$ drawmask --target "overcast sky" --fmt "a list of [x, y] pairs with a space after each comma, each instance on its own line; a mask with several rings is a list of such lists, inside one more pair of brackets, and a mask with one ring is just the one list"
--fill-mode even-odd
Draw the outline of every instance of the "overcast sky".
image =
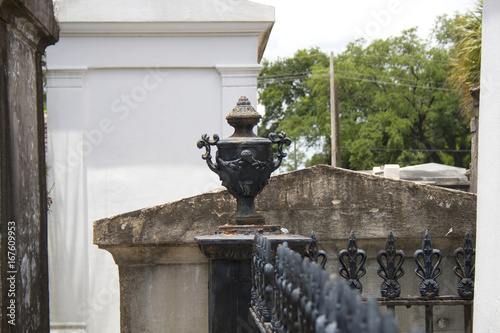
[[328, 53], [332, 51], [336, 53], [344, 51], [346, 44], [359, 37], [363, 36], [369, 40], [399, 35], [402, 30], [418, 26], [420, 36], [424, 38], [428, 37], [437, 16], [447, 13], [452, 14], [458, 11], [464, 13], [473, 7], [475, 0], [251, 0], [260, 3], [270, 5], [275, 7], [276, 22], [274, 26], [264, 55], [265, 59], [274, 60], [278, 57], [291, 57], [297, 49], [319, 46], [321, 50]]

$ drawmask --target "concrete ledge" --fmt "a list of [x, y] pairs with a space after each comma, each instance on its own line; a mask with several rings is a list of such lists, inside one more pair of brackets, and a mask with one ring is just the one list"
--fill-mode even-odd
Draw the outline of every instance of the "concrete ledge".
[[169, 265], [180, 264], [184, 265], [195, 264], [206, 264], [207, 262], [206, 258], [200, 251], [198, 247], [193, 244], [192, 246], [180, 246], [176, 247], [172, 246], [115, 246], [101, 247], [112, 254], [116, 264], [120, 266], [155, 265]]
[[[475, 194], [414, 183], [409, 181], [389, 179], [322, 165], [272, 177], [269, 184], [257, 199], [257, 206], [268, 222], [278, 224], [295, 234], [309, 235], [311, 231], [315, 232], [319, 241], [346, 240], [351, 230], [357, 231], [358, 238], [385, 239], [391, 229], [398, 239], [420, 237], [427, 229], [432, 236], [445, 236], [452, 227], [457, 237], [463, 237], [467, 230], [475, 231], [476, 199]], [[180, 245], [195, 244], [194, 237], [213, 233], [217, 226], [226, 224], [236, 205], [235, 201], [224, 189], [164, 204], [95, 221], [94, 226], [94, 243], [102, 247], [114, 245]]]

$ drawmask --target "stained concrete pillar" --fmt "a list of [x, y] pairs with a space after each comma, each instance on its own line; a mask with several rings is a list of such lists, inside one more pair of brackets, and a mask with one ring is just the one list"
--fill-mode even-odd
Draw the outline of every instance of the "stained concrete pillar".
[[500, 224], [498, 220], [500, 213], [500, 157], [500, 114], [499, 110], [500, 102], [500, 34], [500, 2], [493, 0], [485, 0], [483, 10], [482, 48], [480, 106], [478, 158], [477, 217], [476, 254], [475, 294], [474, 307], [474, 332], [497, 332], [499, 327], [500, 299], [500, 292], [496, 278], [500, 273], [500, 267], [497, 262], [500, 233]]
[[1, 236], [0, 255], [1, 317], [0, 332], [48, 332], [49, 326], [48, 270], [47, 255], [47, 203], [43, 100], [42, 77], [42, 56], [47, 46], [56, 42], [58, 37], [58, 29], [53, 13], [52, 0], [5, 0], [0, 2], [0, 194], [0, 220]]
[[[223, 233], [219, 232], [213, 235], [195, 237], [200, 249], [209, 259], [208, 280], [208, 333], [235, 332], [259, 332], [257, 327], [250, 312], [252, 277], [251, 268], [251, 261], [253, 253], [254, 234]], [[312, 238], [297, 235], [283, 234], [278, 231], [274, 232], [263, 232], [262, 234], [270, 240], [273, 253], [275, 253], [278, 245], [287, 242], [292, 249], [303, 255]], [[256, 225], [254, 230], [260, 230]]]

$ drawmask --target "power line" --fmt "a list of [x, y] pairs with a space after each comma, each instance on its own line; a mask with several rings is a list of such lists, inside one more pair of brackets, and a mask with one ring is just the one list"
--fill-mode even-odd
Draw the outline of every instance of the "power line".
[[[388, 84], [392, 85], [409, 87], [414, 88], [419, 88], [432, 90], [451, 91], [456, 91], [456, 89], [438, 87], [426, 86], [410, 84], [395, 82], [390, 82], [361, 78], [338, 75], [337, 77], [349, 80], [382, 84]], [[258, 82], [264, 82], [285, 81], [292, 81], [297, 79], [310, 77], [307, 75], [298, 75], [296, 76], [287, 76], [271, 78], [258, 78]], [[328, 80], [328, 74], [327, 73], [323, 74], [318, 74], [319, 77], [324, 77]], [[432, 82], [426, 82], [430, 84]]]
[[[311, 54], [309, 55], [299, 56], [283, 57], [285, 58], [278, 57], [278, 59], [274, 61], [270, 61], [265, 58], [263, 59], [266, 60], [270, 63], [273, 63], [278, 61], [283, 62], [287, 60], [299, 59], [304, 58], [311, 58], [315, 57], [319, 60], [327, 61], [327, 57], [322, 58], [322, 54]], [[416, 57], [407, 53], [406, 55], [401, 55], [402, 57], [406, 57], [406, 59], [419, 60], [425, 60], [438, 63], [449, 63], [449, 60], [444, 60], [434, 59], [434, 56], [430, 59], [426, 57]], [[365, 54], [361, 57], [366, 57], [382, 59], [388, 59], [388, 57], [383, 55], [369, 54]], [[345, 56], [352, 56], [355, 58], [358, 56], [350, 54], [339, 53], [337, 57], [340, 58], [345, 58]], [[342, 60], [337, 60], [340, 61]]]
[[[271, 75], [265, 75], [257, 80], [263, 81], [274, 78], [306, 78], [311, 76], [309, 75], [314, 75], [321, 76], [321, 74], [327, 74], [329, 69], [325, 69], [320, 70], [316, 70], [301, 72], [287, 73]], [[353, 75], [364, 76], [372, 75], [373, 74], [353, 71], [337, 70], [337, 72], [340, 72]], [[377, 74], [377, 77], [380, 78], [390, 80], [395, 78], [391, 76], [390, 76]], [[398, 81], [402, 81], [413, 82], [413, 80], [402, 78], [396, 78]], [[428, 81], [423, 82], [420, 83], [435, 83]], [[443, 82], [438, 84], [444, 84]], [[385, 74], [390, 74], [389, 72]]]
[[430, 152], [471, 152], [471, 150], [462, 150], [442, 149], [406, 149], [400, 148], [402, 149], [392, 148], [377, 148], [371, 147], [373, 148], [359, 147], [341, 147], [341, 149], [364, 150], [386, 151], [409, 151]]
[[455, 89], [437, 87], [425, 86], [415, 85], [402, 83], [394, 82], [387, 82], [375, 80], [365, 79], [361, 78], [347, 77], [339, 76], [346, 79], [351, 80], [355, 80], [359, 81], [376, 83], [383, 84], [390, 84], [400, 86], [404, 86], [414, 88], [420, 88], [434, 90], [451, 91], [455, 91]]
[[[383, 75], [378, 75], [377, 73], [377, 79], [384, 79], [389, 80], [394, 79], [398, 81], [404, 81], [412, 83], [414, 82], [413, 80], [404, 78], [398, 78], [393, 76]], [[360, 72], [352, 71], [337, 70], [337, 72], [341, 72], [347, 74], [353, 74], [356, 76], [369, 76], [373, 74], [369, 73], [364, 73]], [[418, 81], [419, 83], [430, 84], [440, 85], [444, 85], [447, 83], [443, 82], [425, 81]], [[386, 74], [391, 74], [389, 73], [383, 73]]]
[[323, 71], [309, 72], [300, 72], [288, 73], [272, 75], [266, 75], [262, 77], [259, 77], [258, 80], [270, 78], [277, 78], [289, 76], [291, 77], [300, 76], [304, 76], [306, 77], [310, 75], [311, 74], [317, 73], [321, 73], [324, 71], [322, 70]]
[[[429, 87], [420, 85], [412, 84], [413, 81], [405, 78], [398, 78], [392, 77], [385, 75], [377, 75], [377, 80], [360, 78], [355, 76], [363, 76], [372, 75], [369, 73], [364, 73], [352, 71], [338, 70], [336, 71], [347, 74], [351, 74], [351, 76], [338, 76], [350, 80], [356, 80], [360, 81], [367, 80], [369, 82], [391, 84], [406, 85], [413, 87], [421, 87], [425, 88], [430, 89], [434, 88], [439, 90], [454, 91], [454, 89], [446, 88], [435, 87], [435, 85], [443, 86], [447, 83], [442, 82], [426, 81], [419, 81], [418, 83], [422, 84], [426, 84], [433, 85]], [[301, 72], [280, 74], [272, 75], [268, 75], [258, 78], [258, 82], [270, 82], [275, 81], [272, 79], [280, 79], [284, 81], [295, 79], [301, 79], [310, 77], [310, 75], [315, 75], [321, 77], [326, 77], [328, 74], [328, 69], [324, 69], [322, 70], [317, 70], [309, 72]], [[394, 79], [399, 82], [394, 82], [380, 81], [385, 79], [386, 80], [390, 80]]]

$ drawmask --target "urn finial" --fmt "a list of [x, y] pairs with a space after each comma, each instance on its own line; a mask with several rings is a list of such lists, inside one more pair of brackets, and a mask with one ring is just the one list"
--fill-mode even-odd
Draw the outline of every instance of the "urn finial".
[[236, 105], [232, 110], [226, 117], [227, 120], [230, 125], [236, 128], [237, 126], [246, 125], [251, 125], [255, 126], [259, 122], [262, 117], [252, 106], [250, 102], [247, 97], [241, 96], [238, 101]]
[[[277, 134], [271, 133], [268, 138], [259, 137], [253, 131], [253, 127], [259, 122], [262, 117], [251, 105], [248, 99], [242, 95], [235, 107], [226, 118], [229, 124], [235, 128], [234, 134], [227, 138], [221, 139], [215, 133], [212, 140], [205, 133], [197, 144], [199, 148], [206, 147], [206, 153], [201, 157], [207, 161], [210, 169], [219, 175], [223, 185], [237, 200], [237, 209], [230, 222], [237, 225], [264, 225], [264, 218], [256, 211], [254, 202], [255, 198], [267, 184], [271, 173], [279, 167], [282, 160], [286, 155], [282, 150], [284, 145], [290, 145], [291, 141], [284, 133]], [[216, 162], [212, 163], [210, 151], [212, 145], [217, 146]], [[277, 161], [273, 157], [272, 144], [278, 144]]]

